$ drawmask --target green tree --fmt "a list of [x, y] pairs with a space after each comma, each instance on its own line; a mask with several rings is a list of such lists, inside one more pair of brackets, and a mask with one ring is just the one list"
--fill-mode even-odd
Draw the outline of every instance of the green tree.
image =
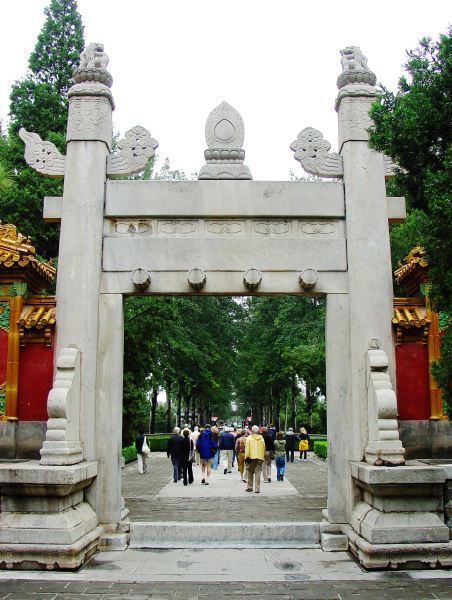
[[[452, 296], [452, 206], [451, 202], [452, 142], [452, 27], [435, 42], [428, 38], [421, 39], [419, 47], [408, 52], [408, 59], [405, 68], [407, 75], [400, 78], [397, 93], [393, 93], [383, 88], [381, 98], [370, 110], [375, 125], [371, 128], [370, 143], [374, 148], [391, 156], [399, 168], [391, 187], [393, 192], [406, 196], [409, 213], [406, 223], [392, 228], [391, 235], [394, 259], [402, 259], [413, 242], [424, 246], [427, 252], [430, 267], [429, 272], [431, 284], [430, 296], [435, 308], [444, 313], [447, 322], [441, 344], [442, 359], [433, 369], [452, 412], [452, 365], [450, 358], [452, 351], [451, 304]], [[399, 250], [403, 254], [395, 256]]]
[[259, 423], [274, 422], [279, 427], [283, 418], [285, 423], [288, 411], [288, 423], [293, 427], [302, 415], [306, 416], [306, 425], [312, 427], [314, 412], [318, 407], [317, 399], [325, 393], [325, 379], [324, 304], [322, 300], [292, 296], [285, 297], [269, 297], [249, 298], [244, 304], [246, 311], [237, 360], [237, 380], [239, 404], [243, 413], [252, 414], [254, 421]]
[[0, 194], [5, 191], [10, 190], [13, 185], [13, 179], [8, 173], [5, 167], [0, 162]]
[[0, 138], [0, 160], [10, 173], [14, 173], [15, 186], [0, 193], [0, 219], [4, 222], [11, 222], [17, 225], [24, 234], [30, 235], [41, 252], [48, 257], [57, 256], [59, 231], [58, 225], [44, 223], [42, 217], [42, 200], [45, 195], [58, 196], [62, 194], [62, 182], [43, 177], [28, 167], [23, 159], [24, 147], [16, 132], [22, 127], [37, 133], [43, 138], [53, 142], [64, 152], [67, 117], [67, 92], [72, 82], [72, 71], [84, 46], [82, 21], [75, 0], [52, 0], [44, 12], [46, 18], [30, 58], [27, 76], [13, 85], [10, 96], [10, 122], [7, 137]]

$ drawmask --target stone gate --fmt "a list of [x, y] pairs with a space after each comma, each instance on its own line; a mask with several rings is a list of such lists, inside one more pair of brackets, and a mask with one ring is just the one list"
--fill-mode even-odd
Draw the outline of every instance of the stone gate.
[[391, 175], [391, 161], [368, 147], [369, 108], [376, 96], [375, 77], [358, 47], [343, 49], [336, 104], [339, 127], [338, 154], [330, 153], [330, 145], [315, 128], [304, 128], [290, 147], [306, 172], [334, 181], [254, 182], [249, 168], [244, 165], [244, 126], [239, 113], [224, 101], [210, 113], [206, 125], [206, 161], [196, 182], [130, 181], [124, 177], [142, 170], [158, 145], [145, 128], [133, 127], [112, 154], [112, 79], [107, 70], [108, 58], [100, 44], [91, 44], [83, 54], [70, 91], [66, 156], [35, 134], [21, 130], [27, 163], [44, 175], [64, 178], [63, 198], [45, 198], [44, 217], [61, 221], [57, 299], [57, 369], [48, 400], [48, 425], [40, 460], [0, 466], [2, 514], [0, 525], [0, 563], [6, 568], [78, 568], [97, 548], [127, 544], [127, 520], [120, 492], [123, 346], [123, 296], [131, 294], [263, 294], [312, 294], [326, 296], [327, 316], [326, 333], [329, 461], [328, 506], [324, 530], [345, 536], [352, 550], [366, 567], [400, 566], [414, 560], [431, 566], [451, 564], [452, 551], [443, 510], [444, 468], [419, 464], [406, 466], [398, 430], [391, 331], [392, 291], [388, 221], [404, 218], [404, 200], [385, 196], [385, 177]]

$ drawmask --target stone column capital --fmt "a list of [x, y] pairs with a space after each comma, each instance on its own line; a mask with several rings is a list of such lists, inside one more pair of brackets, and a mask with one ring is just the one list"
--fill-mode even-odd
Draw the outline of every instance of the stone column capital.
[[106, 69], [108, 62], [108, 56], [104, 51], [102, 44], [92, 43], [81, 53], [80, 64], [74, 71], [74, 79], [75, 83], [68, 91], [69, 105], [69, 111], [66, 141], [101, 141], [105, 143], [111, 153], [112, 133], [112, 121], [111, 114], [114, 107], [113, 97], [110, 88], [112, 84], [112, 77]]

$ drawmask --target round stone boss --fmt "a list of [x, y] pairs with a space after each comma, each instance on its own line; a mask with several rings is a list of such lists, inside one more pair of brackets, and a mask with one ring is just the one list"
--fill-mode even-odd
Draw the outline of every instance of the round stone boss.
[[254, 290], [258, 288], [262, 280], [262, 274], [260, 270], [256, 268], [252, 267], [245, 271], [243, 278], [244, 285], [250, 290]]
[[202, 269], [198, 268], [194, 268], [189, 271], [187, 276], [188, 282], [191, 288], [197, 290], [201, 290], [205, 286], [206, 280], [206, 273]]
[[136, 288], [140, 290], [144, 290], [149, 287], [151, 282], [151, 278], [148, 272], [144, 268], [137, 267], [132, 271], [131, 276], [131, 280], [133, 284]]
[[300, 286], [304, 289], [312, 289], [316, 284], [318, 280], [318, 275], [316, 270], [312, 268], [306, 268], [301, 271], [299, 276], [299, 280]]

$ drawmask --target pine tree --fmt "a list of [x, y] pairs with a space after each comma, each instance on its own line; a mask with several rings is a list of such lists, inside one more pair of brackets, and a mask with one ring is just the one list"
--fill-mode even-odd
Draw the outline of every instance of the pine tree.
[[49, 257], [56, 256], [58, 251], [59, 227], [54, 224], [45, 224], [42, 218], [42, 200], [44, 196], [58, 196], [62, 194], [62, 182], [43, 177], [28, 167], [23, 159], [24, 147], [17, 134], [21, 127], [37, 133], [43, 138], [53, 142], [64, 152], [67, 117], [67, 92], [72, 82], [72, 72], [84, 47], [83, 27], [76, 0], [53, 0], [44, 11], [46, 19], [37, 40], [35, 48], [30, 56], [27, 76], [13, 85], [10, 96], [10, 122], [7, 137], [0, 138], [0, 160], [8, 171], [14, 174], [15, 186], [0, 192], [0, 220], [14, 223], [22, 233], [31, 236], [40, 253]]

